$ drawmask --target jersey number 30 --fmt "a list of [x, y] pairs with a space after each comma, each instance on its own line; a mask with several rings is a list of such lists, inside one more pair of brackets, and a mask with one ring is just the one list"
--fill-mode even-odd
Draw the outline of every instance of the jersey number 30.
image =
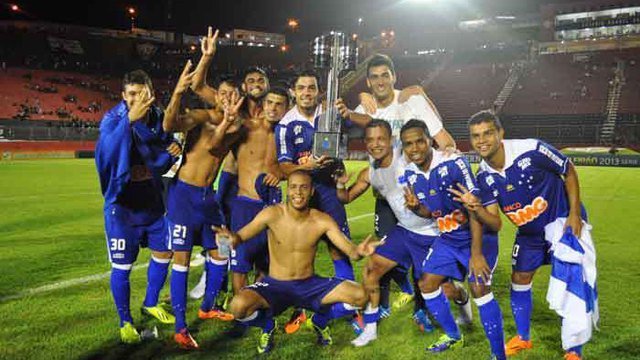
[[121, 239], [113, 238], [111, 239], [110, 240], [111, 244], [110, 245], [110, 250], [115, 251], [124, 251], [126, 246], [125, 239]]

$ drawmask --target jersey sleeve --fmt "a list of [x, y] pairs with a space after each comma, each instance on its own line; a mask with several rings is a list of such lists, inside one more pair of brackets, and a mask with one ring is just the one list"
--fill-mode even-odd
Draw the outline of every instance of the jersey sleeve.
[[477, 183], [479, 190], [479, 195], [482, 205], [486, 207], [487, 206], [498, 202], [497, 196], [498, 194], [498, 190], [492, 188], [493, 183], [494, 179], [491, 175], [486, 176], [478, 173], [477, 179]]
[[442, 120], [434, 105], [422, 96], [418, 95], [412, 95], [406, 102], [407, 106], [409, 106], [414, 117], [423, 121], [427, 126], [429, 133], [432, 137], [439, 133], [443, 128]]
[[404, 178], [400, 182], [401, 187], [408, 187], [412, 188], [414, 193], [418, 198], [420, 202], [424, 204], [426, 200], [426, 196], [428, 192], [426, 180], [423, 176], [410, 169], [405, 170]]
[[275, 128], [275, 132], [276, 148], [277, 158], [278, 162], [294, 162], [293, 153], [294, 152], [293, 145], [294, 145], [290, 135], [289, 127], [286, 125], [277, 124]]
[[553, 172], [559, 175], [563, 175], [566, 174], [568, 168], [569, 158], [552, 146], [542, 141], [538, 141], [536, 150], [531, 157], [533, 164], [540, 168]]
[[454, 165], [450, 165], [454, 168], [453, 171], [456, 175], [455, 180], [456, 178], [457, 182], [463, 185], [474, 195], [478, 196], [480, 191], [475, 178], [472, 172], [471, 167], [465, 157], [460, 157], [455, 160]]

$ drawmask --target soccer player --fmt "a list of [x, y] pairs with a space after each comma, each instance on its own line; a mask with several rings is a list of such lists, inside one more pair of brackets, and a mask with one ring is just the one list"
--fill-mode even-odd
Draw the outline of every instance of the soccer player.
[[[349, 176], [343, 176], [337, 180], [338, 198], [346, 204], [354, 200], [371, 187], [375, 190], [389, 203], [398, 222], [382, 239], [383, 243], [369, 259], [364, 270], [364, 284], [368, 294], [368, 304], [364, 314], [365, 330], [351, 343], [357, 347], [364, 346], [377, 338], [377, 322], [379, 318], [379, 283], [381, 278], [392, 269], [399, 265], [407, 272], [412, 266], [418, 278], [422, 272], [422, 263], [426, 256], [432, 243], [439, 233], [433, 220], [424, 218], [415, 214], [405, 204], [404, 191], [398, 180], [403, 175], [406, 164], [402, 158], [402, 149], [393, 147], [391, 127], [385, 120], [375, 119], [367, 124], [365, 131], [365, 141], [371, 160], [370, 166], [362, 170], [354, 184], [347, 189], [345, 185]], [[428, 330], [432, 330], [431, 324], [427, 322]]]
[[180, 147], [173, 143], [172, 136], [162, 130], [163, 112], [154, 104], [153, 86], [148, 75], [140, 69], [126, 74], [123, 80], [122, 101], [106, 113], [101, 122], [95, 158], [103, 196], [105, 200], [104, 207], [105, 230], [111, 268], [111, 290], [120, 319], [120, 332], [122, 343], [136, 343], [142, 340], [134, 326], [130, 310], [130, 290], [129, 275], [141, 247], [149, 247], [152, 251], [148, 272], [147, 292], [142, 309], [143, 314], [151, 315], [164, 323], [173, 323], [176, 319], [158, 304], [159, 293], [165, 282], [171, 255], [165, 243], [166, 231], [164, 216], [165, 209], [162, 199], [162, 176], [171, 166], [180, 152]]
[[[434, 139], [440, 150], [451, 152], [455, 151], [456, 144], [452, 137], [443, 126], [441, 117], [435, 106], [423, 91], [421, 87], [413, 86], [400, 90], [395, 89], [396, 75], [393, 60], [386, 55], [378, 54], [371, 59], [367, 65], [367, 86], [373, 95], [371, 100], [367, 95], [359, 106], [353, 111], [349, 110], [340, 98], [337, 106], [343, 118], [348, 120], [360, 127], [364, 127], [374, 118], [386, 120], [391, 124], [394, 146], [401, 148], [399, 132], [402, 126], [411, 119], [419, 119], [427, 125], [430, 134], [434, 134]], [[376, 195], [374, 224], [377, 236], [382, 237], [394, 228], [397, 222], [390, 206], [387, 201]], [[446, 289], [455, 293], [456, 302], [460, 308], [460, 315], [457, 321], [462, 324], [470, 323], [472, 315], [468, 295], [462, 286], [457, 286]], [[381, 316], [389, 312], [389, 277], [401, 280], [398, 276], [398, 269], [393, 269], [380, 280]], [[416, 290], [414, 308], [414, 319], [419, 326], [424, 329], [429, 327], [428, 319], [423, 309], [424, 304]], [[404, 293], [411, 292], [410, 287], [405, 281], [398, 281]], [[410, 299], [402, 294], [398, 306]], [[373, 112], [368, 115], [366, 108], [373, 108]], [[407, 165], [408, 161], [401, 159]]]
[[[188, 331], [186, 321], [187, 281], [191, 253], [193, 246], [197, 244], [208, 252], [205, 263], [207, 276], [205, 294], [197, 316], [202, 319], [217, 318], [230, 321], [232, 317], [212, 308], [227, 270], [228, 258], [225, 254], [219, 254], [214, 237], [213, 226], [220, 226], [225, 222], [212, 187], [222, 161], [230, 149], [242, 136], [242, 122], [236, 115], [243, 100], [233, 96], [230, 103], [220, 104], [214, 109], [193, 109], [185, 115], [179, 115], [181, 99], [184, 91], [174, 91], [163, 121], [164, 130], [187, 132], [186, 136], [183, 166], [178, 170], [177, 179], [169, 190], [168, 196], [167, 215], [169, 234], [169, 247], [174, 253], [171, 281], [171, 296], [176, 322], [174, 339], [182, 349], [195, 349], [199, 346]], [[207, 68], [215, 51], [215, 38], [203, 53], [195, 73]], [[190, 66], [186, 66], [178, 81], [188, 81]]]
[[[533, 304], [532, 297], [532, 280], [537, 269], [541, 266], [549, 263], [552, 255], [549, 240], [545, 238], [545, 227], [559, 221], [565, 221], [565, 227], [570, 227], [578, 239], [588, 231], [582, 224], [587, 219], [585, 210], [580, 201], [578, 176], [574, 167], [567, 157], [551, 146], [537, 139], [504, 140], [504, 130], [498, 117], [490, 111], [482, 111], [473, 115], [468, 123], [472, 148], [483, 158], [478, 173], [478, 183], [482, 190], [492, 195], [491, 199], [482, 201], [484, 205], [497, 204], [514, 225], [518, 227], [512, 254], [512, 270], [511, 305], [518, 335], [507, 342], [507, 355], [512, 355], [526, 349], [531, 349], [533, 345], [530, 335], [530, 324]], [[581, 358], [582, 346], [576, 346], [566, 349], [565, 359], [576, 360]]]
[[[303, 72], [296, 77], [292, 84], [296, 105], [287, 112], [275, 129], [278, 160], [282, 172], [287, 175], [297, 170], [312, 171], [315, 192], [313, 201], [314, 207], [330, 215], [340, 227], [342, 232], [350, 236], [345, 207], [337, 197], [333, 174], [341, 165], [324, 156], [316, 159], [312, 154], [313, 141], [316, 123], [322, 112], [322, 108], [318, 102], [319, 88], [317, 75], [311, 72]], [[332, 245], [328, 244], [333, 263], [336, 277], [351, 280], [355, 279], [352, 265], [347, 257]], [[355, 331], [359, 331], [360, 327], [357, 322], [352, 322]]]
[[335, 317], [335, 313], [347, 308], [362, 307], [366, 302], [366, 294], [362, 285], [339, 277], [325, 278], [315, 275], [314, 264], [318, 243], [323, 237], [327, 237], [337, 248], [354, 260], [370, 255], [378, 244], [367, 239], [357, 246], [353, 245], [329, 214], [310, 208], [309, 202], [315, 190], [310, 173], [295, 169], [288, 177], [287, 200], [286, 204], [278, 204], [265, 208], [247, 225], [235, 233], [225, 229], [217, 228], [218, 234], [231, 239], [233, 246], [252, 238], [264, 230], [269, 231], [269, 274], [260, 281], [242, 289], [233, 299], [230, 306], [235, 319], [247, 325], [261, 328], [262, 332], [257, 351], [262, 354], [273, 349], [273, 341], [276, 325], [273, 317], [292, 306], [297, 306], [315, 311], [309, 322], [315, 330], [319, 345], [330, 345], [332, 342], [327, 321]]
[[[469, 274], [469, 283], [492, 353], [492, 359], [506, 360], [501, 310], [490, 289], [493, 270], [497, 262], [498, 249], [497, 237], [483, 238], [483, 223], [493, 232], [500, 231], [501, 223], [497, 206], [469, 208], [465, 207], [460, 196], [465, 198], [472, 195], [481, 195], [473, 177], [470, 166], [464, 158], [456, 154], [448, 156], [442, 152], [432, 149], [427, 129], [424, 123], [416, 120], [411, 120], [401, 128], [401, 139], [405, 153], [412, 162], [404, 172], [408, 185], [406, 192], [408, 206], [421, 215], [434, 218], [440, 231], [440, 235], [433, 243], [423, 265], [423, 273], [419, 284], [426, 306], [445, 332], [438, 341], [426, 348], [430, 352], [440, 352], [463, 345], [463, 337], [452, 315], [447, 299], [443, 293], [441, 284], [450, 278], [462, 281]], [[455, 191], [463, 190], [464, 194]]]

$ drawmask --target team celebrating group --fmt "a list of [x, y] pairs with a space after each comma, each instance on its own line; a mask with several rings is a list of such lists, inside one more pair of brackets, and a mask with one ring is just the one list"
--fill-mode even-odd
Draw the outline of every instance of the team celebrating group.
[[[302, 72], [293, 79], [290, 89], [271, 88], [265, 71], [251, 67], [240, 80], [240, 87], [227, 78], [214, 88], [206, 84], [207, 73], [215, 53], [218, 33], [210, 29], [201, 41], [201, 59], [193, 71], [191, 61], [185, 65], [166, 110], [156, 106], [151, 79], [140, 69], [124, 75], [122, 101], [103, 116], [95, 156], [103, 195], [105, 230], [111, 270], [111, 290], [120, 320], [120, 339], [127, 344], [142, 341], [130, 312], [130, 272], [141, 247], [151, 248], [147, 288], [141, 312], [175, 328], [174, 341], [183, 349], [199, 348], [187, 325], [187, 283], [194, 244], [205, 250], [204, 293], [197, 317], [234, 322], [233, 334], [240, 337], [249, 326], [261, 328], [258, 353], [272, 351], [277, 324], [274, 318], [289, 308], [295, 309], [285, 332], [295, 332], [302, 322], [314, 330], [322, 347], [332, 343], [328, 322], [338, 318], [347, 319], [357, 336], [351, 343], [358, 348], [376, 340], [378, 320], [390, 315], [389, 282], [393, 278], [401, 289], [400, 305], [414, 299], [414, 320], [423, 331], [434, 331], [433, 319], [445, 334], [427, 348], [427, 352], [444, 352], [464, 345], [460, 326], [472, 323], [470, 294], [476, 304], [493, 359], [501, 359], [531, 348], [532, 280], [538, 267], [557, 261], [558, 248], [572, 239], [594, 254], [585, 210], [581, 203], [577, 172], [567, 157], [550, 145], [536, 139], [506, 140], [500, 120], [491, 110], [475, 113], [468, 121], [470, 144], [482, 160], [476, 175], [457, 147], [435, 107], [420, 86], [395, 90], [396, 73], [390, 57], [376, 54], [367, 64], [366, 80], [370, 93], [360, 95], [361, 104], [352, 111], [340, 98], [336, 106], [345, 125], [363, 128], [369, 163], [352, 181], [341, 160], [312, 155], [314, 134], [325, 105], [321, 102], [319, 78], [312, 72]], [[502, 311], [490, 288], [498, 257], [498, 235], [502, 227], [500, 211], [518, 228], [512, 253], [511, 306], [518, 334], [505, 343]], [[591, 337], [591, 321], [586, 328], [573, 326], [597, 312], [597, 296], [581, 296], [568, 285], [554, 289], [584, 301], [587, 310], [563, 316], [562, 341], [566, 360], [582, 359], [582, 346]], [[375, 234], [356, 244], [351, 239], [345, 206], [371, 188], [375, 196]], [[335, 274], [330, 279], [315, 274], [314, 263], [320, 241], [327, 243]], [[210, 106], [202, 109], [181, 109], [185, 92], [191, 91]], [[170, 309], [158, 300], [171, 264]], [[215, 301], [226, 288], [229, 275], [234, 295], [225, 309]], [[367, 257], [361, 283], [356, 282], [351, 262]], [[577, 281], [555, 273], [551, 275], [573, 285]], [[286, 180], [286, 198], [281, 195], [280, 182]], [[455, 319], [449, 300], [460, 308]], [[251, 284], [248, 274], [255, 270], [255, 280]]]

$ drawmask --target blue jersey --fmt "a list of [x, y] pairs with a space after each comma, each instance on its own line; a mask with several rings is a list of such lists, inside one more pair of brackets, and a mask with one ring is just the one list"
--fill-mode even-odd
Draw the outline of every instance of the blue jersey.
[[457, 247], [470, 246], [471, 234], [468, 213], [462, 204], [454, 200], [454, 195], [446, 190], [450, 188], [458, 189], [457, 184], [462, 184], [478, 197], [479, 191], [468, 162], [463, 156], [455, 155], [445, 158], [440, 151], [432, 150], [433, 156], [429, 170], [425, 172], [421, 171], [414, 163], [409, 164], [405, 172], [405, 178], [413, 187], [417, 197], [431, 212], [441, 234], [441, 239]]
[[[544, 227], [559, 217], [567, 217], [569, 210], [569, 205], [564, 181], [561, 176], [567, 173], [569, 159], [553, 147], [541, 141], [534, 139], [524, 139], [520, 140], [502, 140], [505, 153], [505, 165], [503, 171], [497, 171], [484, 161], [481, 162], [477, 176], [479, 186], [482, 192], [489, 194], [487, 198], [483, 199], [483, 205], [488, 205], [497, 202], [504, 213], [518, 228], [518, 235], [534, 235], [544, 233]], [[582, 211], [585, 218], [584, 208]]]
[[[276, 126], [275, 129], [277, 153], [278, 162], [290, 162], [299, 166], [306, 157], [312, 155], [314, 137], [318, 121], [321, 115], [321, 111], [318, 105], [314, 115], [314, 120], [312, 124], [301, 114], [296, 106], [289, 110]], [[314, 182], [321, 182], [333, 186], [332, 173], [337, 166], [329, 166], [312, 172]]]

